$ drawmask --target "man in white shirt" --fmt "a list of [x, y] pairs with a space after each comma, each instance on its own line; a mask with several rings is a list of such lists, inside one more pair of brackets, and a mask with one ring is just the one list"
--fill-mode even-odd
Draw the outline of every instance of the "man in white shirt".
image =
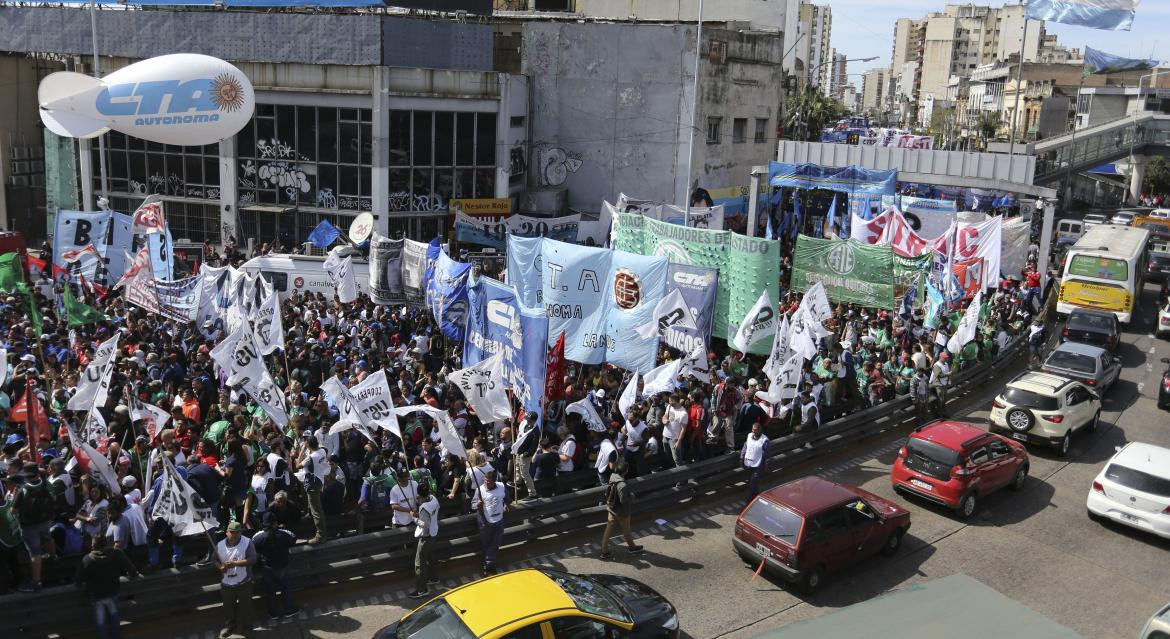
[[576, 452], [577, 443], [574, 434], [573, 436], [565, 425], [558, 428], [557, 433], [562, 440], [558, 451], [560, 461], [558, 469], [558, 473], [566, 473], [573, 472], [575, 468], [573, 458]]
[[757, 421], [752, 423], [751, 432], [745, 441], [740, 453], [741, 462], [748, 473], [748, 502], [759, 493], [758, 483], [760, 478], [765, 471], [768, 452], [769, 439], [763, 434], [761, 423]]
[[536, 488], [531, 471], [532, 455], [536, 452], [540, 437], [540, 433], [536, 432], [538, 415], [535, 411], [529, 411], [519, 427], [515, 444], [513, 448], [515, 452], [516, 471], [527, 488], [527, 496], [534, 499], [536, 495]]
[[431, 552], [438, 531], [439, 521], [439, 502], [430, 492], [430, 484], [424, 483], [418, 486], [418, 507], [412, 514], [416, 522], [415, 537], [417, 541], [414, 569], [416, 574], [416, 587], [408, 596], [418, 599], [430, 596], [428, 585], [439, 583], [438, 579], [434, 577], [434, 565]]
[[317, 437], [310, 435], [305, 441], [297, 461], [300, 470], [298, 477], [304, 485], [310, 513], [315, 529], [315, 536], [306, 543], [316, 545], [322, 543], [327, 535], [324, 512], [321, 497], [325, 476], [329, 469], [329, 464], [327, 454], [320, 446]]
[[388, 497], [390, 506], [393, 511], [393, 518], [392, 522], [395, 527], [407, 527], [415, 524], [414, 513], [419, 504], [419, 484], [410, 478], [409, 470], [402, 468], [397, 471], [397, 484], [390, 489]]
[[503, 535], [504, 527], [503, 517], [506, 507], [506, 499], [504, 486], [496, 482], [496, 470], [490, 469], [486, 472], [484, 483], [474, 492], [471, 504], [472, 509], [477, 515], [477, 521], [479, 525], [481, 546], [484, 557], [483, 570], [485, 576], [496, 574], [496, 560]]
[[937, 413], [940, 418], [946, 418], [946, 409], [947, 393], [950, 382], [951, 370], [949, 364], [949, 354], [944, 350], [939, 356], [932, 366], [929, 384], [934, 391], [938, 399], [938, 404]]
[[644, 462], [644, 456], [642, 452], [647, 426], [641, 418], [640, 411], [631, 411], [631, 419], [627, 420], [621, 431], [624, 441], [624, 457], [631, 469], [630, 478], [645, 473]]
[[682, 434], [688, 422], [688, 413], [683, 404], [683, 395], [677, 393], [673, 395], [663, 417], [663, 444], [668, 449], [675, 467], [684, 465], [682, 445]]
[[231, 522], [227, 527], [226, 538], [217, 544], [215, 562], [222, 575], [221, 592], [226, 623], [226, 627], [219, 632], [219, 637], [226, 637], [232, 634], [238, 634], [247, 637], [253, 637], [253, 629], [251, 621], [251, 600], [253, 591], [252, 566], [257, 562], [257, 554], [250, 540], [242, 535], [243, 527], [239, 522]]

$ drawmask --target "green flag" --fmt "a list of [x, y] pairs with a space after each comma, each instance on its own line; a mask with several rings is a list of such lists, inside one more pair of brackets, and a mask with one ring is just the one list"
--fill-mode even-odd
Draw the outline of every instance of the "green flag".
[[20, 261], [20, 257], [18, 253], [7, 253], [0, 256], [0, 290], [7, 292], [11, 292], [17, 288], [17, 283], [24, 281], [23, 269]]
[[33, 293], [25, 281], [17, 281], [15, 288], [24, 298], [28, 305], [29, 318], [33, 325], [35, 332], [39, 334], [43, 333], [42, 324], [42, 318]]
[[829, 300], [836, 302], [856, 303], [866, 306], [889, 310], [895, 310], [895, 266], [892, 248], [864, 244], [850, 240], [834, 240], [813, 238], [799, 234], [796, 243], [791, 278], [792, 289], [801, 292], [806, 291], [819, 281], [824, 285]]
[[96, 309], [76, 299], [73, 294], [70, 285], [64, 286], [64, 295], [63, 299], [69, 326], [80, 326], [85, 324], [106, 321], [107, 319], [105, 315]]

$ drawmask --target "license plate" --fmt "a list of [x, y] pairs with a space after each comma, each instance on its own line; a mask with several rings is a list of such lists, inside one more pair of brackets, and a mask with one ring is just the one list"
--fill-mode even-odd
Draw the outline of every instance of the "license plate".
[[772, 553], [770, 549], [761, 543], [757, 543], [755, 547], [760, 554], [766, 557], [771, 556]]
[[1020, 441], [1027, 441], [1027, 434], [1021, 433], [1012, 433], [1011, 436], [1013, 438]]
[[1140, 519], [1139, 518], [1124, 512], [1119, 512], [1120, 517], [1124, 520], [1133, 523], [1139, 523]]
[[933, 490], [933, 486], [927, 482], [916, 479], [910, 479], [910, 484], [916, 487], [926, 490], [931, 491]]

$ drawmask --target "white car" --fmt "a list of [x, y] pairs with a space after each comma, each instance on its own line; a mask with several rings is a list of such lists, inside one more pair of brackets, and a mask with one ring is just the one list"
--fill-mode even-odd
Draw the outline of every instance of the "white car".
[[1100, 224], [1104, 224], [1108, 222], [1108, 220], [1104, 214], [1094, 213], [1083, 215], [1082, 221], [1083, 225], [1086, 230], [1091, 227]]
[[1159, 337], [1170, 333], [1170, 301], [1159, 310], [1158, 318], [1158, 322], [1155, 328], [1155, 334]]
[[1137, 215], [1141, 215], [1138, 212], [1125, 210], [1115, 212], [1111, 219], [1111, 223], [1116, 225], [1129, 226]]
[[1162, 208], [1152, 210], [1148, 216], [1157, 218], [1170, 219], [1170, 209]]
[[1107, 519], [1170, 539], [1170, 449], [1143, 443], [1132, 442], [1120, 448], [1094, 480], [1087, 498], [1087, 510], [1090, 518], [1096, 520]]
[[1070, 450], [1073, 432], [1080, 429], [1095, 430], [1099, 421], [1101, 406], [1100, 397], [1083, 384], [1065, 377], [1043, 372], [1024, 372], [1008, 383], [1002, 393], [993, 400], [990, 416], [990, 430], [1022, 442], [1056, 447], [1063, 456]]

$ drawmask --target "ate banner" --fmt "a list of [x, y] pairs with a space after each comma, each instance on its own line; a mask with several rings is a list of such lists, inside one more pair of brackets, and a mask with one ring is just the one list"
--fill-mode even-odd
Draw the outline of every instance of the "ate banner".
[[[617, 217], [616, 248], [640, 254], [667, 257], [670, 262], [719, 270], [717, 284], [712, 336], [729, 340], [763, 291], [767, 290], [771, 299], [777, 299], [780, 256], [780, 242], [749, 237], [731, 232], [685, 227], [658, 221], [636, 212], [620, 212]], [[767, 356], [772, 342], [765, 340], [754, 345], [749, 352]]]
[[370, 241], [369, 266], [369, 288], [372, 301], [378, 305], [400, 305], [406, 301], [403, 277], [403, 268], [404, 240], [392, 240], [381, 235], [375, 231]]
[[802, 293], [818, 282], [823, 284], [830, 300], [837, 302], [850, 302], [872, 307], [890, 310], [895, 308], [893, 250], [889, 247], [873, 246], [849, 240], [830, 240], [811, 238], [800, 234], [797, 240], [791, 282], [792, 288]]

